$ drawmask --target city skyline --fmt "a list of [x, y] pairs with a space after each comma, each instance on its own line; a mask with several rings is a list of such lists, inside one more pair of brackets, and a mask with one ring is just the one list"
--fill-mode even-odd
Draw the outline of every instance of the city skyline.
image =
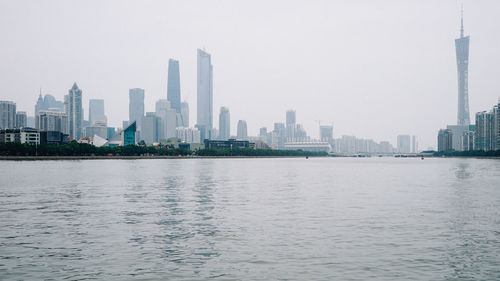
[[[196, 120], [195, 49], [205, 47], [212, 56], [214, 67], [214, 124], [218, 124], [217, 108], [225, 104], [231, 109], [233, 120], [247, 120], [249, 135], [257, 135], [260, 127], [271, 127], [274, 122], [284, 122], [283, 111], [295, 109], [300, 114], [300, 122], [311, 136], [319, 138], [317, 120], [327, 120], [334, 123], [334, 136], [351, 135], [396, 143], [396, 136], [400, 134], [418, 135], [421, 149], [436, 145], [435, 132], [446, 124], [455, 124], [457, 116], [457, 80], [455, 51], [453, 41], [459, 35], [460, 15], [460, 4], [457, 0], [437, 4], [431, 1], [395, 3], [373, 4], [356, 5], [343, 2], [331, 4], [321, 0], [306, 6], [293, 1], [285, 11], [277, 8], [282, 6], [275, 3], [262, 13], [263, 20], [270, 20], [271, 16], [284, 20], [282, 25], [271, 24], [270, 31], [283, 31], [274, 39], [260, 26], [249, 27], [249, 23], [232, 18], [228, 10], [241, 17], [245, 5], [228, 3], [217, 7], [200, 3], [195, 11], [205, 10], [235, 21], [242, 34], [250, 36], [250, 30], [261, 30], [257, 39], [268, 39], [270, 45], [259, 47], [237, 35], [232, 42], [237, 45], [231, 47], [215, 43], [222, 38], [215, 30], [219, 29], [230, 35], [234, 31], [208, 18], [199, 23], [188, 10], [194, 8], [188, 4], [170, 7], [187, 17], [181, 21], [192, 31], [202, 23], [209, 23], [212, 28], [193, 33], [195, 40], [177, 40], [166, 49], [162, 38], [157, 38], [159, 47], [164, 48], [160, 57], [158, 51], [145, 46], [144, 42], [153, 42], [151, 38], [144, 37], [129, 49], [131, 56], [125, 58], [121, 52], [117, 58], [130, 59], [129, 66], [115, 72], [117, 64], [113, 56], [99, 64], [83, 62], [95, 54], [93, 49], [76, 51], [62, 56], [70, 55], [81, 71], [68, 67], [62, 75], [57, 67], [58, 60], [43, 62], [51, 71], [46, 70], [36, 79], [22, 78], [23, 83], [17, 83], [13, 73], [22, 73], [19, 66], [29, 75], [41, 67], [40, 60], [33, 60], [29, 64], [21, 58], [18, 66], [8, 63], [12, 58], [6, 58], [6, 65], [11, 65], [15, 71], [4, 68], [0, 69], [6, 80], [1, 84], [6, 90], [1, 99], [15, 100], [19, 111], [27, 111], [30, 117], [40, 88], [60, 100], [74, 80], [83, 91], [83, 109], [88, 114], [88, 99], [104, 99], [110, 126], [121, 127], [121, 120], [127, 120], [127, 90], [135, 87], [145, 89], [145, 111], [154, 111], [154, 102], [165, 96], [169, 57], [174, 57], [182, 64], [181, 83], [182, 99], [191, 104], [191, 120]], [[498, 71], [488, 66], [497, 63], [498, 38], [493, 37], [498, 28], [492, 15], [500, 9], [498, 3], [491, 1], [476, 3], [465, 1], [466, 32], [475, 38], [469, 53], [474, 62], [470, 65], [470, 114], [481, 111], [497, 100], [498, 91], [494, 88]], [[134, 7], [160, 21], [159, 25], [178, 37], [182, 35], [174, 26], [166, 25], [167, 15], [160, 17], [150, 8], [126, 3], [123, 8], [125, 14], [130, 13], [127, 8]], [[380, 47], [369, 45], [378, 50], [379, 58], [363, 55], [370, 47], [364, 43], [372, 37], [361, 30], [369, 22], [369, 31], [378, 30], [377, 41]], [[3, 25], [2, 34], [10, 35], [5, 48], [16, 57], [13, 47], [36, 36], [28, 32], [24, 40], [13, 36]], [[307, 18], [318, 17], [302, 27], [290, 21], [303, 8]], [[95, 49], [103, 52], [98, 57], [110, 55], [109, 50], [114, 45], [106, 41], [104, 45], [97, 45]], [[15, 13], [22, 10], [22, 4], [5, 4], [5, 10], [10, 10], [21, 19], [26, 17]], [[42, 35], [57, 41], [58, 37], [44, 29], [53, 23], [41, 21]], [[102, 23], [110, 8], [105, 5], [98, 11], [96, 20]], [[53, 43], [41, 40], [40, 47], [49, 57], [58, 50], [46, 51]], [[347, 12], [355, 10], [360, 13], [356, 18], [340, 16], [335, 10]], [[76, 18], [87, 14], [86, 4], [78, 4]], [[290, 37], [293, 31], [304, 41], [313, 40], [308, 47]], [[384, 62], [384, 71], [374, 74], [372, 66]], [[39, 8], [50, 14], [57, 1]], [[332, 23], [352, 23], [354, 27], [334, 27]], [[401, 28], [394, 29], [388, 24], [396, 20], [401, 23]], [[149, 56], [136, 56], [141, 49], [151, 51]], [[114, 24], [106, 22], [105, 27], [111, 31], [115, 28]], [[310, 27], [319, 28], [316, 32], [305, 34]], [[418, 77], [418, 85], [411, 84], [411, 77]], [[83, 33], [83, 38], [93, 38], [93, 33]], [[70, 24], [68, 30], [78, 31], [78, 27]], [[411, 106], [412, 110], [403, 110], [399, 105]], [[420, 111], [426, 112], [428, 116], [419, 119]], [[236, 123], [231, 122], [231, 131], [236, 131]], [[353, 83], [355, 77], [366, 86]], [[5, 21], [15, 21], [11, 16], [5, 16]], [[147, 66], [148, 79], [142, 74]], [[347, 88], [341, 80], [351, 82]], [[300, 43], [295, 47], [286, 42]], [[391, 114], [397, 115], [396, 120], [391, 120]], [[156, 35], [158, 30], [148, 25]], [[432, 69], [424, 71], [432, 62]], [[344, 59], [334, 54], [343, 53]], [[56, 15], [53, 24], [60, 20]], [[358, 41], [364, 36], [368, 36], [366, 40]], [[353, 52], [343, 52], [350, 47]], [[96, 35], [102, 34], [91, 28]], [[306, 73], [309, 68], [314, 75]], [[127, 35], [137, 34], [132, 30]], [[411, 52], [413, 57], [406, 56]]]

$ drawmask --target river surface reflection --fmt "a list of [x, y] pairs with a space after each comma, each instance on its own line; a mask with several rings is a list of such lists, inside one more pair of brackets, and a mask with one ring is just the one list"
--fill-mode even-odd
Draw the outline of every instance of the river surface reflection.
[[79, 161], [0, 161], [0, 279], [11, 280], [82, 280], [89, 279], [112, 280], [450, 280], [499, 280], [500, 273], [500, 161], [484, 159], [417, 159], [376, 158], [356, 159], [344, 158], [278, 159], [95, 160]]

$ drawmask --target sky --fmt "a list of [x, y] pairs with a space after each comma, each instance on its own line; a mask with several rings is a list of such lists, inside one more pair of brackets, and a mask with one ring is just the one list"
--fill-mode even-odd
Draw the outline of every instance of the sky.
[[[461, 1], [455, 0], [394, 0], [230, 1], [151, 1], [94, 1], [50, 1], [0, 0], [0, 100], [11, 100], [17, 102], [17, 110], [32, 114], [41, 87], [43, 94], [50, 93], [61, 101], [75, 81], [83, 91], [84, 113], [88, 119], [88, 99], [103, 98], [109, 125], [119, 127], [128, 117], [128, 89], [145, 88], [145, 111], [154, 111], [155, 100], [166, 99], [168, 58], [179, 59], [181, 80], [181, 99], [189, 102], [191, 127], [196, 122], [196, 49], [203, 48], [211, 54], [214, 73], [214, 126], [218, 128], [218, 114], [221, 106], [229, 106], [231, 117], [231, 134], [235, 135], [239, 119], [247, 120], [249, 135], [257, 135], [260, 126], [272, 130], [274, 122], [285, 122], [285, 111], [291, 109], [296, 110], [297, 122], [303, 124], [310, 137], [319, 137], [318, 124], [334, 124], [334, 137], [349, 135], [381, 141], [387, 140], [395, 145], [398, 133], [419, 136], [419, 148], [436, 147], [438, 129], [456, 123], [458, 94], [454, 39], [459, 37]], [[500, 0], [467, 0], [463, 2], [465, 34], [470, 36], [469, 94], [471, 121], [475, 112], [492, 109], [500, 95]]]

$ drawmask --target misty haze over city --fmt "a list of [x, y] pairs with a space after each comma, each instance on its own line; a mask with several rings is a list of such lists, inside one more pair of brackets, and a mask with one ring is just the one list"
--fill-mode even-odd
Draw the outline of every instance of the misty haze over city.
[[[395, 143], [397, 134], [418, 135], [420, 148], [436, 147], [436, 133], [439, 128], [456, 123], [457, 81], [454, 41], [459, 35], [461, 2], [453, 0], [441, 1], [131, 1], [3, 1], [0, 5], [1, 63], [0, 67], [2, 99], [16, 101], [18, 110], [25, 110], [32, 116], [40, 87], [43, 94], [50, 93], [60, 101], [76, 81], [82, 90], [84, 113], [88, 115], [88, 99], [103, 98], [110, 126], [121, 127], [122, 121], [128, 119], [129, 88], [145, 88], [145, 111], [154, 111], [155, 100], [166, 98], [168, 61], [170, 57], [180, 61], [181, 100], [189, 102], [192, 125], [196, 119], [196, 49], [203, 48], [212, 55], [214, 87], [213, 93], [214, 124], [218, 124], [218, 112], [221, 105], [231, 109], [231, 131], [236, 133], [237, 119], [247, 120], [249, 135], [257, 135], [260, 127], [272, 128], [274, 122], [284, 122], [286, 109], [296, 109], [297, 119], [312, 137], [318, 137], [318, 119], [323, 124], [334, 123], [334, 137], [350, 135]], [[500, 1], [464, 1], [464, 33], [471, 36], [469, 78], [470, 114], [490, 108], [498, 99], [500, 48]]]

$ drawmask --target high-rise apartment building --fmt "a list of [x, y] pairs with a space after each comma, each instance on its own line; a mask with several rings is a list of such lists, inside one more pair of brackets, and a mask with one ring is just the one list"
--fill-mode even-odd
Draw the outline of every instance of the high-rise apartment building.
[[16, 127], [16, 105], [14, 102], [10, 101], [0, 101], [0, 129], [12, 129]]
[[64, 98], [65, 111], [68, 117], [68, 130], [70, 136], [74, 139], [80, 139], [82, 136], [82, 123], [83, 119], [82, 98], [82, 91], [78, 88], [76, 81], [70, 90], [68, 94]]
[[222, 107], [220, 108], [219, 121], [219, 139], [224, 140], [228, 140], [230, 137], [230, 112], [228, 108], [226, 107]]
[[213, 67], [211, 61], [211, 55], [202, 50], [198, 49], [197, 52], [197, 128], [199, 129], [202, 140], [207, 139], [211, 139], [211, 131], [213, 127]]
[[138, 88], [134, 88], [129, 90], [129, 124], [132, 124], [135, 120], [136, 122], [136, 130], [139, 131], [141, 130], [141, 126], [142, 118], [144, 115], [145, 111], [144, 102], [145, 94], [144, 89]]
[[240, 140], [248, 140], [247, 125], [246, 121], [244, 120], [240, 120], [238, 121], [237, 130], [237, 139]]
[[466, 126], [470, 124], [469, 103], [468, 90], [468, 75], [469, 53], [469, 44], [470, 36], [464, 36], [463, 17], [463, 12], [462, 10], [461, 25], [460, 34], [460, 38], [455, 39], [456, 54], [458, 77], [458, 108], [457, 125]]
[[183, 126], [183, 123], [181, 111], [181, 104], [180, 85], [180, 81], [179, 62], [173, 59], [169, 59], [168, 71], [167, 94], [167, 99], [170, 103], [170, 107], [176, 111], [178, 117], [176, 122], [176, 126]]
[[90, 125], [95, 125], [96, 122], [104, 123], [107, 124], [107, 119], [104, 112], [104, 100], [102, 99], [90, 99], [89, 102], [89, 119]]

